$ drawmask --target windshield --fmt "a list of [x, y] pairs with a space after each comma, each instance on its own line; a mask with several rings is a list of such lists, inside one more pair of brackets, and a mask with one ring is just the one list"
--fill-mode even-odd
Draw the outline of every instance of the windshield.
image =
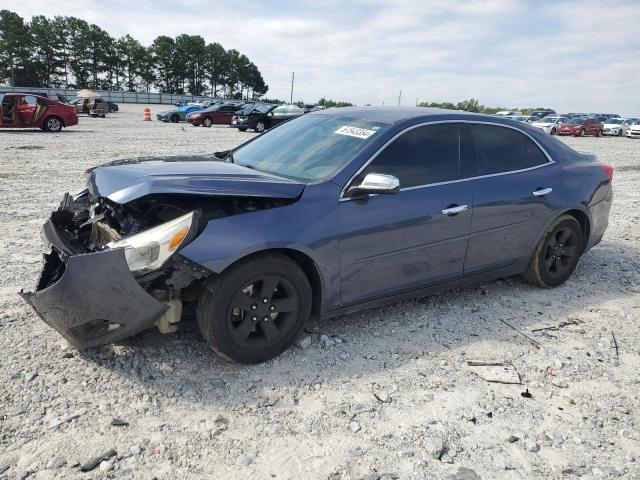
[[269, 111], [273, 106], [274, 105], [260, 104], [258, 105], [251, 105], [237, 112], [237, 115], [248, 115], [252, 113], [254, 111], [256, 111], [260, 113], [265, 113]]
[[389, 124], [356, 119], [344, 116], [322, 115], [305, 115], [285, 123], [233, 152], [234, 163], [270, 173], [305, 181], [314, 181], [327, 178], [344, 166], [360, 151], [390, 126]]
[[623, 122], [621, 119], [613, 118], [606, 120], [605, 123], [610, 124], [622, 124]]
[[584, 124], [585, 120], [581, 118], [573, 118], [567, 123], [577, 125], [581, 124]]
[[554, 123], [557, 121], [558, 117], [545, 117], [539, 120], [538, 119], [538, 123]]

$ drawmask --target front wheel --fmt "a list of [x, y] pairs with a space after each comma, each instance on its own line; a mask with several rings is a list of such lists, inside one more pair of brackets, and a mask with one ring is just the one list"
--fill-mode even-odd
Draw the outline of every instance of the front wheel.
[[175, 114], [173, 114], [172, 116], [171, 114], [170, 121], [172, 123], [178, 123], [180, 118], [179, 115]]
[[618, 132], [617, 136], [621, 137], [623, 134], [622, 130], [621, 128]]
[[602, 130], [598, 130], [596, 134], [596, 137], [601, 137], [603, 133], [603, 131]]
[[59, 118], [54, 116], [49, 116], [51, 117], [46, 118], [44, 122], [44, 130], [48, 132], [59, 132], [62, 130], [63, 126], [62, 122]]
[[264, 362], [280, 354], [290, 347], [310, 316], [312, 300], [312, 291], [307, 277], [297, 264], [285, 256], [269, 254], [240, 262], [220, 275], [206, 282], [197, 307], [197, 319], [204, 339], [213, 350], [226, 360], [248, 364]]
[[552, 128], [550, 132], [551, 135], [555, 135], [556, 133], [556, 129], [554, 128]]
[[545, 234], [536, 247], [527, 270], [523, 275], [524, 279], [533, 284], [546, 288], [555, 287], [563, 283], [573, 272], [582, 253], [582, 246], [583, 240], [581, 227], [576, 218], [570, 215], [562, 215], [555, 220], [547, 230]]
[[212, 126], [213, 123], [211, 118], [207, 117], [205, 117], [205, 119], [203, 121], [203, 126], [208, 128]]
[[586, 133], [584, 129], [581, 129], [579, 135], [580, 137], [584, 137]]

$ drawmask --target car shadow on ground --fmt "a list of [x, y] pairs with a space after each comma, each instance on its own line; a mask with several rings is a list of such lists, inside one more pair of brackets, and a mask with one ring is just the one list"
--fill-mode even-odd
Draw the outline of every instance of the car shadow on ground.
[[[515, 350], [527, 351], [535, 348], [527, 337], [544, 345], [559, 342], [553, 336], [530, 332], [534, 325], [552, 325], [568, 318], [579, 318], [587, 305], [597, 307], [608, 301], [636, 292], [640, 274], [640, 251], [627, 244], [606, 242], [589, 252], [582, 258], [574, 275], [563, 285], [554, 289], [542, 289], [528, 284], [516, 277], [430, 296], [322, 321], [307, 328], [312, 338], [312, 345], [309, 349], [292, 348], [277, 358], [259, 365], [239, 365], [226, 363], [215, 356], [203, 340], [193, 320], [184, 321], [178, 334], [161, 335], [153, 328], [117, 345], [109, 345], [80, 352], [81, 356], [164, 396], [184, 397], [194, 402], [230, 405], [254, 401], [259, 391], [282, 386], [297, 388], [311, 384], [320, 384], [371, 376], [385, 369], [406, 367], [416, 359], [452, 350], [473, 352], [474, 344], [492, 341], [493, 355], [499, 359], [508, 356]], [[584, 329], [589, 329], [588, 320], [578, 320]]]
[[[67, 134], [94, 133], [94, 130], [68, 130], [65, 128], [58, 132], [46, 132], [40, 129], [36, 128], [27, 128], [23, 129], [15, 128], [0, 128], [0, 134], [16, 134], [35, 133], [44, 134], [42, 133], [58, 135], [63, 134]], [[73, 128], [72, 126], [68, 128]]]

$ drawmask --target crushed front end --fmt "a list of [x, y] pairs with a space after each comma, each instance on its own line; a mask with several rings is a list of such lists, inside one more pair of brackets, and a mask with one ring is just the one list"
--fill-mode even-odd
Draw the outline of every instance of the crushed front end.
[[156, 324], [163, 331], [172, 331], [172, 325], [180, 319], [183, 296], [209, 274], [204, 268], [180, 256], [176, 251], [196, 235], [201, 212], [184, 199], [171, 206], [154, 197], [127, 205], [116, 204], [103, 197], [94, 197], [86, 190], [76, 196], [65, 195], [60, 205], [43, 226], [42, 235], [46, 250], [43, 269], [34, 292], [19, 292], [25, 301], [31, 305], [44, 322], [61, 333], [75, 348], [84, 348], [121, 340]]

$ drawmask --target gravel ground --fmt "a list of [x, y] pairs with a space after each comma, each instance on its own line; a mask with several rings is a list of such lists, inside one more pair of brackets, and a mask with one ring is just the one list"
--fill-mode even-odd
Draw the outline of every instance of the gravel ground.
[[[0, 131], [0, 205], [2, 275], [0, 284], [0, 478], [62, 478], [387, 479], [640, 478], [640, 188], [640, 143], [624, 138], [570, 138], [562, 140], [580, 150], [592, 152], [615, 167], [615, 200], [604, 242], [585, 255], [571, 279], [558, 289], [544, 290], [510, 279], [337, 318], [309, 327], [308, 336], [279, 358], [258, 366], [227, 365], [214, 356], [190, 321], [176, 334], [164, 336], [151, 330], [120, 344], [80, 352], [68, 350], [57, 334], [41, 322], [15, 293], [23, 287], [32, 287], [40, 268], [40, 226], [65, 192], [83, 189], [83, 171], [90, 166], [118, 158], [138, 155], [212, 152], [233, 146], [253, 135], [220, 126], [209, 129], [142, 121], [142, 105], [124, 105], [121, 112], [106, 119], [81, 118], [81, 124], [56, 135], [25, 131]], [[472, 360], [504, 362], [504, 367], [470, 367]], [[486, 380], [514, 381], [520, 375], [523, 384], [494, 383]]]

